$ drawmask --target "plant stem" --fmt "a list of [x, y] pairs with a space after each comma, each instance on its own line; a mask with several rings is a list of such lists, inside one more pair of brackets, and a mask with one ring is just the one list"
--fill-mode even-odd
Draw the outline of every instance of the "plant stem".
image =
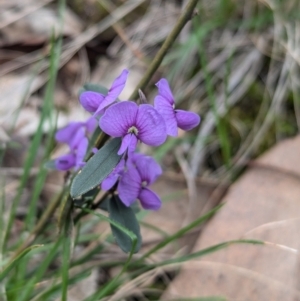
[[180, 33], [183, 28], [190, 19], [197, 4], [198, 0], [190, 0], [187, 4], [182, 14], [175, 25], [173, 29], [165, 41], [156, 55], [148, 69], [143, 77], [132, 94], [128, 99], [136, 99], [138, 96], [138, 91], [139, 89], [143, 90], [148, 84], [154, 74], [159, 67], [161, 63], [167, 52], [174, 42]]

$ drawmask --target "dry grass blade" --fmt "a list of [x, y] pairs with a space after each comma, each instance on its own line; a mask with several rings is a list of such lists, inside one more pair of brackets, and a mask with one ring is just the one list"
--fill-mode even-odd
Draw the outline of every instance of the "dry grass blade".
[[[88, 42], [103, 32], [128, 14], [145, 1], [146, 0], [138, 0], [136, 1], [131, 1], [127, 2], [115, 10], [113, 16], [109, 16], [99, 22], [99, 23], [92, 26], [72, 40], [64, 45], [62, 53], [60, 60], [60, 67], [67, 63], [76, 52]], [[0, 76], [7, 74], [7, 73], [35, 62], [39, 60], [48, 54], [48, 50], [46, 51], [38, 51], [24, 55], [17, 59], [13, 63], [9, 62], [1, 68]], [[42, 65], [41, 70], [46, 70], [48, 67], [50, 63], [46, 62]]]
[[[132, 23], [126, 30], [127, 35], [135, 49], [139, 49], [144, 55], [153, 54], [153, 49], [165, 39], [174, 25], [179, 15], [180, 11], [175, 9], [173, 3], [163, 3], [159, 0], [152, 0], [147, 11], [142, 18], [139, 19]], [[121, 38], [117, 38], [112, 43], [108, 49], [109, 54], [114, 57], [117, 55], [121, 57], [121, 61], [134, 65], [139, 63], [139, 60], [132, 56], [132, 51], [128, 47], [122, 48], [124, 44]]]
[[[114, 22], [116, 23], [112, 25], [113, 28], [119, 36], [120, 38], [136, 58], [138, 58], [143, 64], [143, 62], [145, 59], [145, 57], [143, 53], [136, 47], [135, 47], [126, 33], [123, 29], [121, 24], [118, 23], [120, 22]], [[117, 8], [111, 6], [113, 5], [108, 2], [109, 1], [103, 0], [97, 0], [102, 4], [100, 5], [104, 6], [107, 11], [112, 15], [113, 15], [113, 11]]]
[[[257, 49], [253, 49], [249, 54], [245, 56], [243, 62], [235, 72], [229, 77], [228, 91], [229, 95], [225, 104], [225, 93], [218, 95], [216, 102], [217, 104], [217, 112], [218, 116], [224, 116], [228, 111], [228, 109], [236, 104], [246, 92], [257, 76], [262, 67], [262, 62], [263, 56]], [[215, 127], [215, 117], [212, 111], [211, 111], [206, 114], [197, 136], [194, 149], [191, 156], [190, 163], [192, 169], [193, 175], [197, 175], [198, 173], [203, 171], [203, 166], [206, 153], [206, 148], [204, 144], [205, 139], [211, 134]]]
[[175, 151], [175, 155], [178, 162], [180, 166], [187, 183], [189, 200], [187, 213], [183, 221], [182, 227], [183, 226], [185, 226], [191, 222], [196, 218], [195, 213], [196, 212], [198, 212], [197, 207], [200, 205], [198, 201], [197, 194], [197, 189], [195, 179], [195, 177], [191, 171], [191, 169], [189, 166], [188, 162], [184, 157], [178, 146]]
[[[53, 1], [54, 0], [41, 0], [39, 1], [32, 1], [32, 3], [29, 3], [24, 6], [23, 10], [20, 11], [20, 12], [13, 14], [5, 20], [1, 22], [0, 23], [0, 29], [1, 29], [7, 26], [12, 23], [17, 21], [27, 15], [37, 10]], [[0, 4], [0, 8], [2, 4]], [[15, 3], [18, 4], [20, 3]]]
[[157, 276], [162, 275], [166, 273], [174, 270], [174, 266], [169, 266], [163, 268], [159, 267], [144, 273], [133, 279], [123, 284], [114, 295], [107, 299], [107, 301], [116, 301], [122, 299], [120, 298], [128, 297], [132, 296], [132, 292], [136, 289], [141, 289], [146, 287], [152, 284]]
[[[220, 272], [224, 275], [230, 275], [234, 279], [241, 277], [248, 279], [253, 283], [259, 286], [267, 287], [271, 287], [275, 290], [283, 290], [287, 295], [287, 297], [293, 296], [297, 300], [300, 296], [300, 292], [299, 290], [287, 285], [287, 284], [273, 279], [262, 274], [249, 269], [230, 264], [205, 260], [201, 261], [193, 261], [189, 263], [186, 267], [187, 272], [193, 272], [193, 270], [201, 270], [203, 274], [205, 272], [209, 278], [212, 273], [210, 272]], [[168, 293], [168, 299], [172, 296], [177, 297], [182, 295], [178, 292], [174, 286]], [[245, 299], [230, 297], [229, 301], [230, 300], [245, 300]], [[200, 297], [198, 296], [194, 294], [189, 297]], [[247, 288], [241, 288], [241, 290], [247, 290]], [[165, 300], [164, 296], [161, 300]], [[253, 288], [248, 287], [252, 290]], [[227, 289], [230, 291], [230, 288]]]

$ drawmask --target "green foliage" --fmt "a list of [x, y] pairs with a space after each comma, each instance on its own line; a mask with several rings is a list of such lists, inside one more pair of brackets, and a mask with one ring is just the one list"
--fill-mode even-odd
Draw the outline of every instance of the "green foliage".
[[[121, 225], [135, 234], [137, 241], [134, 251], [135, 253], [139, 251], [141, 246], [142, 241], [139, 224], [137, 220], [134, 212], [131, 207], [126, 207], [121, 201], [118, 196], [114, 196], [109, 200], [108, 207], [109, 217], [114, 221], [118, 222]], [[129, 236], [118, 228], [111, 224], [112, 232], [117, 242], [120, 247], [125, 253], [129, 253], [133, 247], [133, 242]]]
[[89, 160], [81, 171], [74, 179], [72, 183], [70, 193], [73, 198], [78, 197], [99, 185], [109, 175], [119, 162], [121, 158], [121, 156], [117, 154], [121, 144], [121, 138], [114, 138], [105, 145]]
[[10, 271], [18, 265], [25, 255], [31, 251], [37, 248], [39, 248], [43, 245], [34, 245], [27, 248], [23, 251], [15, 258], [13, 259], [1, 270], [0, 275], [0, 282], [7, 276]]
[[[29, 146], [20, 181], [10, 209], [5, 208], [4, 182], [1, 177], [0, 231], [0, 292], [2, 300], [23, 301], [53, 300], [57, 298], [67, 301], [67, 293], [71, 286], [80, 282], [89, 276], [95, 267], [105, 271], [114, 268], [120, 272], [115, 276], [108, 279], [97, 288], [96, 292], [91, 292], [85, 301], [96, 301], [111, 295], [119, 289], [128, 281], [137, 279], [146, 271], [169, 265], [180, 264], [206, 255], [228, 247], [233, 244], [263, 244], [263, 242], [251, 240], [236, 240], [215, 245], [191, 254], [186, 254], [176, 257], [172, 255], [159, 261], [152, 261], [151, 256], [163, 251], [164, 246], [175, 243], [183, 236], [202, 225], [222, 207], [220, 205], [170, 236], [157, 226], [142, 221], [147, 214], [143, 211], [138, 216], [142, 224], [161, 234], [161, 239], [154, 245], [136, 257], [132, 255], [140, 250], [142, 243], [139, 225], [135, 215], [137, 209], [124, 206], [117, 196], [106, 195], [106, 199], [98, 204], [94, 200], [99, 193], [99, 184], [110, 173], [120, 160], [117, 152], [120, 146], [120, 139], [107, 140], [98, 128], [90, 142], [89, 148], [94, 146], [98, 136], [102, 135], [100, 150], [89, 159], [82, 171], [74, 178], [71, 188], [71, 195], [76, 200], [71, 200], [68, 193], [69, 178], [60, 194], [41, 213], [52, 212], [50, 222], [38, 227], [42, 219], [37, 211], [37, 204], [44, 186], [47, 173], [46, 168], [53, 168], [53, 161], [47, 161], [53, 146], [53, 136], [56, 125], [53, 104], [54, 91], [62, 40], [53, 38], [49, 66], [49, 80], [46, 86], [40, 120], [35, 134]], [[212, 133], [201, 139], [204, 146], [214, 146], [208, 154], [207, 162], [215, 169], [225, 167], [230, 170], [236, 152], [245, 139], [233, 125], [233, 121], [238, 120], [247, 133], [251, 130], [260, 109], [264, 92], [266, 67], [259, 75], [238, 105], [229, 109], [225, 115], [219, 114], [217, 100], [220, 90], [224, 90], [226, 106], [227, 104], [229, 80], [234, 70], [236, 53], [246, 51], [240, 46], [228, 56], [220, 68], [224, 68], [224, 73], [211, 71], [210, 66], [214, 53], [223, 51], [221, 43], [210, 43], [214, 33], [218, 33], [223, 29], [239, 32], [246, 31], [251, 34], [266, 29], [274, 20], [274, 13], [269, 7], [255, 7], [250, 18], [244, 16], [236, 1], [222, 0], [217, 3], [214, 9], [210, 9], [199, 3], [199, 15], [194, 16], [191, 22], [192, 30], [183, 42], [179, 39], [164, 61], [164, 76], [173, 80], [174, 86], [178, 85], [178, 105], [183, 107], [191, 105], [195, 99], [196, 110], [199, 104], [203, 122], [206, 116], [205, 112], [212, 110], [216, 127]], [[297, 130], [294, 107], [300, 99], [297, 91], [288, 94], [288, 102], [286, 114], [278, 117], [257, 149], [257, 155], [275, 143], [277, 135], [287, 136], [294, 135]], [[31, 186], [29, 202], [24, 221], [16, 218], [17, 209], [26, 186], [31, 178], [32, 167], [35, 166], [37, 154], [41, 152], [40, 144], [46, 145], [42, 152], [42, 167], [38, 169], [37, 175]], [[179, 145], [191, 145], [198, 139], [193, 133], [176, 139], [171, 139], [155, 151], [154, 156], [161, 161], [168, 160], [168, 156]], [[108, 90], [102, 86], [89, 83], [84, 86], [80, 93], [88, 90], [106, 94]], [[182, 88], [179, 83], [191, 83], [197, 76], [201, 77], [202, 89]], [[21, 227], [21, 234], [13, 243], [8, 243], [15, 220]], [[103, 221], [110, 224], [112, 234], [94, 232], [95, 226]], [[222, 296], [184, 299], [179, 300], [194, 301], [225, 301]], [[115, 241], [128, 256], [113, 251]], [[75, 247], [85, 250], [76, 259], [72, 254]], [[49, 135], [44, 136], [44, 126], [46, 122], [50, 124]], [[96, 209], [108, 211], [109, 217], [99, 213]], [[267, 111], [262, 111], [262, 118], [258, 120], [260, 125]], [[59, 203], [61, 211], [58, 215], [56, 208]], [[214, 160], [213, 152], [218, 155], [218, 160]], [[296, 9], [290, 17], [295, 19]], [[216, 77], [222, 84], [216, 84]], [[73, 225], [73, 213], [75, 217], [75, 225]], [[81, 219], [85, 215], [89, 215], [87, 219]]]

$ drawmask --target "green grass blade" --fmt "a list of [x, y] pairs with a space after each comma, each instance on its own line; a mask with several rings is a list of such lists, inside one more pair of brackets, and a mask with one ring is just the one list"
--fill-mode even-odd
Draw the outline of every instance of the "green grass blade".
[[[2, 265], [4, 262], [5, 255], [4, 244], [4, 237], [6, 224], [5, 221], [5, 190], [4, 192], [5, 186], [5, 181], [4, 177], [0, 177], [1, 184], [0, 185], [1, 189], [0, 202], [0, 270], [1, 272]], [[1, 283], [0, 281], [0, 295], [2, 296], [3, 300], [3, 301], [7, 301], [5, 282], [6, 281], [2, 281]]]
[[61, 301], [67, 301], [67, 294], [69, 282], [69, 273], [71, 253], [73, 243], [74, 245], [72, 231], [73, 233], [73, 223], [72, 216], [73, 204], [71, 199], [67, 198], [66, 204], [63, 204], [63, 211], [59, 222], [61, 226], [60, 230], [61, 232], [61, 237], [63, 246], [62, 261], [62, 268], [61, 272], [62, 284], [62, 290]]
[[[54, 300], [53, 299], [60, 290], [61, 292], [61, 283], [56, 283], [49, 287], [48, 287], [38, 294], [31, 300], [30, 301], [52, 300]], [[69, 278], [69, 284], [75, 284], [86, 278], [91, 274], [90, 270], [85, 270]]]
[[15, 218], [16, 210], [20, 200], [23, 190], [25, 187], [30, 174], [30, 170], [34, 162], [37, 155], [42, 138], [43, 134], [43, 125], [47, 118], [50, 120], [50, 117], [53, 99], [53, 93], [55, 86], [59, 64], [59, 59], [61, 51], [62, 39], [60, 38], [56, 43], [52, 42], [51, 54], [50, 58], [49, 81], [46, 87], [46, 91], [43, 104], [41, 116], [38, 127], [28, 150], [28, 151], [24, 166], [24, 171], [21, 178], [19, 187], [16, 195], [12, 203], [12, 212], [9, 219], [5, 240], [7, 241], [13, 222]]
[[207, 69], [207, 58], [206, 53], [204, 47], [203, 49], [204, 41], [203, 43], [205, 37], [208, 33], [219, 25], [218, 21], [213, 20], [206, 24], [201, 24], [197, 18], [193, 20], [196, 28], [199, 28], [195, 32], [198, 38], [198, 48], [201, 65], [203, 70], [204, 78], [205, 85], [211, 107], [211, 109], [215, 119], [216, 127], [220, 143], [222, 155], [226, 166], [229, 168], [231, 163], [230, 160], [230, 144], [229, 135], [226, 128], [226, 124], [224, 124], [224, 120], [218, 115], [218, 110], [216, 101], [216, 97], [212, 80], [212, 76], [210, 74]]
[[34, 288], [35, 284], [42, 280], [43, 275], [44, 275], [48, 268], [50, 264], [58, 253], [58, 249], [61, 244], [61, 239], [59, 239], [52, 247], [47, 255], [41, 264], [30, 279], [26, 282], [26, 284], [22, 289], [20, 292], [19, 297], [17, 301], [24, 301], [28, 300]]
[[8, 274], [22, 259], [28, 253], [32, 250], [38, 248], [42, 247], [44, 245], [34, 245], [27, 248], [15, 258], [10, 262], [6, 265], [0, 273], [0, 283]]
[[83, 209], [83, 210], [100, 218], [101, 219], [103, 219], [111, 224], [129, 236], [132, 241], [132, 248], [126, 261], [124, 264], [122, 269], [118, 275], [116, 276], [110, 281], [102, 288], [91, 296], [85, 299], [84, 301], [94, 301], [99, 300], [113, 291], [117, 285], [118, 282], [120, 277], [127, 269], [134, 253], [136, 246], [138, 240], [136, 235], [132, 232], [125, 228], [120, 224], [103, 215], [87, 209]]
[[213, 216], [223, 205], [223, 204], [216, 206], [213, 210], [212, 210], [207, 213], [194, 221], [188, 225], [178, 231], [174, 234], [165, 239], [151, 249], [138, 260], [141, 261], [148, 257], [152, 254], [156, 252], [175, 240], [182, 236], [189, 231], [194, 228], [203, 223]]
[[196, 258], [202, 257], [211, 253], [213, 253], [225, 248], [229, 247], [230, 245], [241, 244], [247, 244], [264, 245], [264, 241], [252, 240], [233, 240], [231, 241], [230, 241], [214, 245], [194, 253], [176, 258], [163, 261], [157, 264], [149, 265], [148, 268], [150, 267], [152, 268], [159, 267], [167, 265], [172, 264], [182, 263]]

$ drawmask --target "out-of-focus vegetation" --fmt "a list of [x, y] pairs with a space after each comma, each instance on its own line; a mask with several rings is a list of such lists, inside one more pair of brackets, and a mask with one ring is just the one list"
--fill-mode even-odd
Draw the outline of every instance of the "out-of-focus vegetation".
[[[87, 216], [78, 223], [59, 233], [58, 223], [61, 219], [64, 202], [58, 203], [67, 175], [56, 172], [48, 173], [43, 164], [51, 157], [64, 152], [53, 141], [54, 130], [72, 120], [80, 120], [85, 116], [78, 104], [78, 91], [87, 81], [107, 85], [121, 69], [128, 68], [132, 74], [123, 97], [128, 98], [176, 22], [187, 1], [161, 1], [157, 0], [117, 1], [96, 0], [88, 1], [27, 1], [18, 1], [5, 1], [0, 5], [3, 19], [0, 23], [0, 99], [1, 184], [0, 211], [0, 300], [24, 301], [31, 300], [154, 300], [161, 298], [165, 289], [178, 270], [180, 263], [229, 246], [225, 243], [190, 255], [194, 239], [186, 243], [186, 233], [193, 231], [215, 213], [201, 210], [215, 205], [193, 203], [195, 183], [208, 183], [214, 187], [227, 186], [238, 177], [248, 162], [284, 138], [296, 135], [300, 126], [299, 37], [299, 2], [274, 0], [252, 1], [223, 0], [215, 1], [199, 0], [195, 14], [183, 30], [144, 92], [151, 101], [156, 92], [154, 85], [162, 76], [169, 79], [179, 108], [189, 109], [200, 114], [202, 120], [199, 128], [189, 133], [180, 133], [179, 139], [169, 139], [167, 143], [154, 151], [147, 149], [162, 163], [168, 180], [179, 181], [178, 185], [163, 182], [157, 189], [162, 192], [166, 208], [178, 206], [178, 211], [185, 217], [163, 216], [157, 220], [160, 213], [138, 213], [144, 232], [144, 246], [140, 254], [134, 255], [131, 261], [116, 246], [107, 224], [96, 215]], [[183, 210], [177, 199], [190, 200], [188, 209]], [[71, 255], [64, 247], [66, 236], [72, 247]]]

